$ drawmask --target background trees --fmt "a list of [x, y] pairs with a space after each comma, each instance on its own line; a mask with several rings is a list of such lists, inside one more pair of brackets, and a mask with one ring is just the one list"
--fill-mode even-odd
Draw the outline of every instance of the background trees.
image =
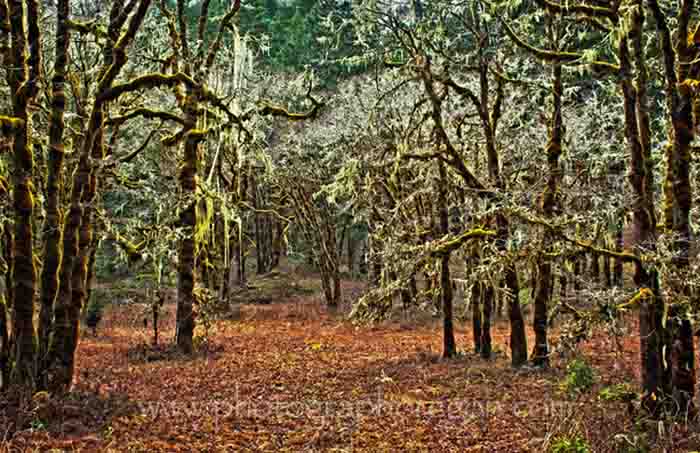
[[[644, 406], [656, 416], [666, 409], [692, 411], [695, 383], [694, 323], [697, 313], [697, 251], [693, 244], [698, 215], [692, 165], [698, 116], [697, 6], [690, 0], [675, 4], [653, 0], [556, 2], [420, 1], [402, 5], [378, 0], [359, 4], [139, 0], [92, 3], [0, 0], [0, 52], [5, 97], [0, 105], [2, 270], [5, 286], [0, 313], [0, 372], [3, 388], [12, 383], [34, 389], [69, 390], [73, 378], [82, 309], [93, 302], [94, 279], [108, 281], [120, 272], [147, 280], [154, 314], [177, 275], [177, 348], [186, 355], [196, 351], [196, 326], [211, 304], [229, 305], [236, 291], [247, 294], [252, 273], [265, 276], [285, 260], [300, 258], [319, 272], [326, 305], [341, 306], [343, 270], [367, 280], [367, 290], [352, 303], [351, 316], [361, 322], [395, 316], [395, 304], [406, 314], [426, 311], [443, 319], [443, 357], [454, 357], [461, 347], [454, 337], [455, 318], [471, 303], [475, 347], [484, 359], [492, 358], [491, 320], [507, 313], [510, 328], [509, 353], [512, 365], [547, 367], [552, 352], [591, 333], [588, 323], [616, 320], [626, 310], [638, 310]], [[548, 330], [555, 319], [574, 320], [577, 331], [553, 340]], [[528, 357], [526, 311], [533, 311], [534, 347]]]

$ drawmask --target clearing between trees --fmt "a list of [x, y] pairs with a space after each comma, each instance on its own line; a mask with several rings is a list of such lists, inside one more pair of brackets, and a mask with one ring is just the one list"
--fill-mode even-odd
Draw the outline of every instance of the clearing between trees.
[[[152, 326], [143, 327], [143, 310], [137, 305], [117, 305], [107, 309], [95, 335], [87, 333], [80, 342], [74, 390], [63, 399], [37, 393], [22, 414], [30, 428], [15, 433], [11, 442], [2, 444], [0, 451], [110, 451], [151, 452], [202, 451], [268, 452], [326, 451], [347, 452], [444, 451], [491, 452], [589, 451], [556, 449], [587, 445], [595, 452], [621, 452], [628, 444], [654, 444], [672, 451], [691, 451], [700, 447], [700, 438], [694, 425], [677, 425], [672, 432], [649, 438], [631, 421], [629, 393], [638, 383], [639, 338], [635, 335], [624, 335], [616, 341], [607, 335], [595, 335], [576, 352], [553, 356], [550, 370], [513, 369], [507, 355], [509, 332], [507, 319], [496, 321], [493, 330], [494, 356], [487, 361], [474, 354], [470, 330], [457, 322], [456, 337], [460, 356], [446, 360], [441, 357], [441, 326], [435, 319], [399, 314], [395, 320], [371, 326], [357, 326], [344, 319], [343, 307], [329, 312], [318, 294], [300, 291], [285, 298], [257, 304], [242, 304], [234, 320], [229, 313], [220, 313], [207, 334], [198, 330], [196, 354], [188, 358], [169, 346], [152, 346]], [[175, 327], [175, 305], [167, 303], [160, 320], [161, 331], [170, 333]], [[319, 281], [300, 276], [278, 279], [284, 286], [291, 280], [310, 290], [319, 286]], [[343, 281], [344, 293], [361, 290], [363, 283]], [[273, 295], [286, 288], [269, 286], [266, 292]], [[636, 323], [630, 320], [626, 327], [634, 333]]]

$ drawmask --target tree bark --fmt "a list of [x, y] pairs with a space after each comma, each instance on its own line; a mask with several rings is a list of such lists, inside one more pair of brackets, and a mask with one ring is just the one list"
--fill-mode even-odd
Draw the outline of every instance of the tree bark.
[[472, 322], [474, 353], [476, 354], [480, 354], [482, 349], [482, 313], [481, 306], [482, 284], [479, 282], [475, 282], [472, 287], [471, 294]]
[[[674, 263], [680, 274], [689, 266], [691, 237], [690, 222], [690, 215], [692, 204], [692, 188], [690, 180], [691, 145], [695, 135], [693, 115], [694, 111], [693, 94], [689, 86], [685, 82], [689, 75], [692, 61], [698, 57], [694, 45], [690, 45], [688, 40], [693, 34], [689, 32], [689, 23], [695, 7], [694, 0], [682, 0], [677, 19], [678, 26], [675, 50], [672, 41], [672, 36], [664, 13], [656, 0], [649, 0], [648, 4], [655, 19], [658, 39], [662, 50], [667, 106], [669, 114], [669, 145], [666, 149], [666, 172], [664, 186], [664, 219], [666, 231], [675, 233], [674, 252]], [[694, 411], [694, 401], [696, 379], [693, 328], [691, 318], [685, 314], [685, 308], [672, 304], [670, 311], [674, 328], [670, 334], [674, 350], [672, 368], [674, 395], [677, 404], [682, 412]], [[680, 290], [690, 297], [688, 287]]]
[[490, 359], [492, 352], [491, 327], [492, 311], [494, 295], [494, 287], [488, 282], [482, 289], [482, 317], [481, 340], [481, 357], [485, 359]]
[[[620, 62], [620, 84], [623, 95], [625, 119], [625, 134], [629, 150], [630, 162], [629, 180], [635, 196], [635, 202], [632, 208], [634, 237], [635, 243], [631, 245], [654, 250], [656, 239], [656, 222], [654, 208], [653, 185], [653, 167], [651, 161], [651, 156], [648, 102], [646, 93], [647, 75], [643, 52], [642, 35], [644, 20], [642, 0], [638, 0], [632, 14], [628, 36], [633, 49], [637, 73], [635, 83], [632, 83], [632, 67], [627, 35], [620, 39], [618, 50]], [[661, 297], [657, 271], [638, 262], [636, 266], [634, 280], [637, 287], [648, 292], [642, 303], [639, 311], [640, 327], [640, 351], [642, 367], [643, 406], [653, 415], [659, 415], [659, 402], [665, 400], [664, 395], [670, 395], [670, 381], [668, 368], [662, 358], [666, 340], [666, 330], [663, 322], [664, 302]]]
[[[180, 240], [178, 267], [178, 294], [176, 316], [176, 332], [175, 339], [178, 349], [185, 354], [190, 354], [193, 350], [194, 315], [193, 308], [195, 300], [194, 292], [195, 284], [195, 251], [196, 247], [195, 234], [197, 223], [196, 200], [192, 199], [180, 214], [180, 225], [185, 229], [185, 236]], [[199, 160], [199, 144], [203, 137], [201, 133], [196, 133], [199, 100], [202, 94], [188, 87], [184, 108], [186, 128], [190, 130], [185, 141], [183, 162], [179, 176], [180, 189], [183, 196], [195, 197], [197, 189], [197, 176]]]
[[[562, 69], [560, 64], [554, 63], [552, 70], [553, 85], [552, 94], [552, 116], [548, 142], [546, 148], [548, 167], [547, 184], [542, 197], [542, 212], [545, 218], [552, 218], [557, 208], [557, 200], [558, 184], [561, 174], [559, 161], [562, 151], [563, 134], [562, 105], [563, 88], [562, 77]], [[532, 362], [535, 366], [545, 368], [549, 366], [548, 328], [548, 307], [553, 289], [553, 283], [552, 266], [549, 258], [541, 254], [538, 260], [538, 283], [534, 303], [533, 329], [535, 333], [535, 343], [532, 355]], [[548, 30], [554, 48], [558, 49], [558, 41], [550, 20]], [[547, 250], [551, 250], [554, 239], [547, 230], [544, 240]]]
[[[8, 0], [11, 41], [12, 68], [8, 70], [9, 85], [13, 93], [11, 97], [14, 117], [18, 120], [13, 135], [13, 154], [15, 166], [13, 178], [14, 237], [13, 260], [13, 278], [11, 283], [14, 287], [12, 309], [13, 366], [11, 380], [16, 383], [30, 388], [34, 388], [37, 371], [36, 360], [36, 337], [34, 321], [34, 308], [37, 274], [34, 262], [34, 211], [35, 207], [34, 194], [34, 157], [30, 133], [32, 127], [29, 106], [38, 93], [38, 85], [41, 72], [41, 42], [39, 32], [38, 2], [34, 0], [24, 2], [20, 0]], [[27, 26], [25, 30], [25, 4]], [[28, 56], [27, 48], [33, 49]]]
[[46, 221], [43, 234], [45, 242], [43, 265], [41, 277], [41, 305], [38, 330], [39, 346], [38, 354], [40, 367], [39, 378], [43, 386], [47, 385], [45, 373], [49, 363], [49, 340], [54, 306], [58, 293], [60, 268], [62, 259], [63, 215], [60, 204], [60, 199], [63, 188], [63, 172], [65, 151], [63, 141], [63, 136], [65, 127], [64, 118], [66, 99], [64, 88], [68, 61], [69, 29], [67, 22], [70, 17], [70, 0], [59, 0], [57, 10], [56, 46], [51, 99], [52, 103], [49, 136], [48, 176], [46, 190]]
[[[443, 320], [443, 357], [450, 358], [456, 356], [456, 343], [454, 335], [453, 318], [453, 296], [449, 265], [450, 257], [450, 253], [446, 253], [441, 257], [440, 278], [440, 289], [442, 302]], [[440, 161], [438, 166], [439, 172], [439, 185], [438, 192], [439, 218], [440, 230], [443, 236], [449, 233], [449, 214], [447, 202], [447, 175], [444, 164]]]

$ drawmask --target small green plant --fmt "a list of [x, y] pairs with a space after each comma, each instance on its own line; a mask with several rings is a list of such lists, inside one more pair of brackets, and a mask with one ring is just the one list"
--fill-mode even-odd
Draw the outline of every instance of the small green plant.
[[47, 427], [46, 428], [46, 423], [41, 420], [37, 419], [33, 419], [30, 423], [30, 428], [34, 431], [45, 431]]
[[637, 395], [632, 389], [631, 385], [627, 383], [621, 383], [610, 386], [604, 387], [599, 393], [599, 398], [604, 401], [620, 401], [627, 402], [631, 401], [635, 399]]
[[592, 387], [596, 379], [594, 371], [590, 365], [584, 360], [580, 358], [576, 358], [567, 365], [567, 371], [565, 380], [562, 385], [563, 389], [572, 396], [579, 394], [584, 393]]
[[568, 436], [563, 436], [556, 439], [552, 444], [550, 449], [550, 453], [590, 453], [591, 450], [586, 441], [578, 435], [572, 437]]

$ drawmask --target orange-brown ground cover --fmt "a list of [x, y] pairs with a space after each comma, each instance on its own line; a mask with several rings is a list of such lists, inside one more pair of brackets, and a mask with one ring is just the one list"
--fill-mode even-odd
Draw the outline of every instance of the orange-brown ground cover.
[[[301, 451], [356, 452], [543, 452], [559, 435], [576, 434], [587, 440], [594, 452], [620, 452], [625, 441], [615, 434], [625, 433], [634, 440], [626, 403], [600, 399], [600, 390], [611, 384], [636, 381], [638, 338], [632, 335], [622, 338], [623, 351], [615, 353], [612, 339], [602, 334], [582, 347], [582, 352], [598, 373], [595, 387], [574, 399], [561, 390], [567, 358], [555, 357], [551, 371], [511, 370], [507, 354], [508, 324], [500, 320], [493, 331], [497, 357], [487, 362], [473, 355], [468, 324], [457, 329], [458, 344], [465, 354], [453, 360], [440, 359], [441, 332], [438, 324], [394, 322], [372, 327], [355, 327], [338, 315], [325, 312], [318, 299], [310, 295], [261, 306], [244, 306], [240, 320], [216, 321], [208, 341], [194, 358], [183, 358], [165, 348], [150, 348], [150, 331], [143, 326], [141, 309], [119, 307], [108, 310], [96, 336], [85, 334], [80, 345], [78, 371], [73, 394], [60, 401], [44, 395], [35, 396], [25, 407], [28, 416], [10, 440], [0, 441], [0, 451], [29, 451], [210, 452], [294, 452]], [[677, 426], [669, 451], [691, 451], [698, 448], [698, 435], [690, 427]], [[168, 306], [162, 324], [163, 337], [168, 341], [173, 333], [174, 307]], [[7, 432], [15, 429], [8, 420]]]

